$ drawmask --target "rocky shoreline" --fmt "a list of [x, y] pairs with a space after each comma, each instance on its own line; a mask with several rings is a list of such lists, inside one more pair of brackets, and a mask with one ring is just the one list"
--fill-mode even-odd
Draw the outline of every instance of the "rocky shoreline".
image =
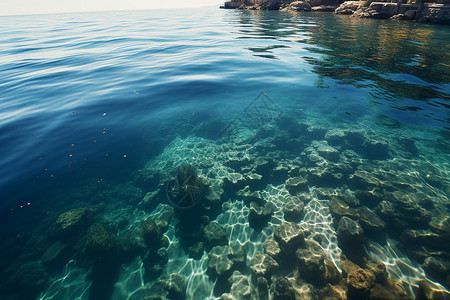
[[348, 15], [360, 18], [387, 19], [414, 20], [420, 22], [427, 22], [450, 25], [450, 4], [446, 3], [438, 4], [434, 3], [420, 4], [414, 3], [402, 4], [400, 0], [398, 3], [384, 2], [356, 1], [317, 0], [293, 1], [294, 2], [270, 0], [266, 1], [250, 0], [241, 0], [237, 1], [229, 1], [219, 8], [230, 9], [272, 10], [289, 11], [333, 12], [337, 14]]

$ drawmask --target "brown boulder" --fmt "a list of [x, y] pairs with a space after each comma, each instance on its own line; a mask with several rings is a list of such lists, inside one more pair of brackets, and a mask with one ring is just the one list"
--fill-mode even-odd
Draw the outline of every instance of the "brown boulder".
[[357, 299], [357, 298], [362, 299], [368, 296], [370, 290], [375, 282], [375, 275], [371, 272], [367, 270], [360, 268], [349, 273], [347, 277], [348, 292], [347, 293], [348, 296]]

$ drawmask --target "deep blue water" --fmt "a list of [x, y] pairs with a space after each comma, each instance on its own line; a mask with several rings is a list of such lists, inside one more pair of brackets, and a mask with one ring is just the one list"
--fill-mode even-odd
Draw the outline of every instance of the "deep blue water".
[[[254, 139], [247, 145], [253, 158], [275, 150], [286, 151], [292, 161], [303, 157], [301, 153], [315, 140], [324, 140], [326, 131], [334, 129], [363, 131], [375, 139], [391, 142], [388, 156], [382, 156], [389, 166], [400, 160], [404, 165], [392, 167], [391, 174], [405, 169], [422, 183], [424, 178], [433, 177], [421, 191], [436, 201], [436, 209], [448, 215], [449, 176], [450, 68], [450, 32], [447, 26], [383, 20], [363, 20], [331, 14], [220, 10], [216, 8], [134, 11], [0, 17], [0, 186], [2, 229], [2, 278], [11, 277], [15, 269], [28, 262], [38, 262], [46, 248], [54, 242], [55, 220], [62, 213], [70, 209], [88, 205], [96, 207], [96, 221], [102, 220], [102, 212], [111, 217], [127, 196], [113, 192], [126, 184], [139, 187], [136, 205], [149, 190], [133, 183], [139, 172], [177, 141], [195, 137], [219, 142], [224, 128], [237, 117], [249, 118], [243, 113], [262, 91], [276, 104], [278, 117], [291, 121], [277, 121], [279, 126], [266, 134], [278, 137], [268, 149], [261, 150]], [[62, 261], [58, 270], [47, 270], [49, 278], [32, 292], [33, 298], [46, 290], [68, 261]], [[300, 135], [289, 124], [292, 120], [308, 126], [310, 135], [299, 142]], [[396, 140], [405, 135], [419, 149], [410, 152], [400, 149]], [[21, 280], [3, 285], [0, 294], [15, 295]], [[365, 157], [362, 149], [358, 154], [369, 161], [360, 168], [373, 168], [371, 161], [381, 159], [377, 154]], [[262, 187], [286, 181], [273, 175]], [[323, 184], [328, 188], [351, 186], [345, 182]], [[67, 257], [76, 256], [77, 246]], [[210, 294], [198, 292], [201, 298]], [[421, 163], [428, 163], [426, 171]]]

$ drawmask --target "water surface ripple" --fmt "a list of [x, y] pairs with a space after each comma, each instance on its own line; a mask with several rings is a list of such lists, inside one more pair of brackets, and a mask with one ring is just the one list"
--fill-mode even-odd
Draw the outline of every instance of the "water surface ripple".
[[426, 161], [439, 161], [444, 175], [448, 175], [450, 104], [450, 32], [446, 26], [386, 20], [364, 20], [331, 14], [263, 11], [221, 10], [215, 8], [85, 13], [0, 17], [0, 206], [3, 222], [2, 237], [11, 242], [20, 237], [19, 245], [31, 247], [24, 233], [37, 224], [50, 224], [60, 212], [77, 205], [62, 201], [62, 196], [86, 186], [93, 186], [106, 181], [116, 184], [126, 182], [151, 159], [155, 157], [177, 137], [199, 136], [215, 140], [226, 124], [240, 114], [253, 99], [262, 92], [266, 92], [287, 116], [294, 112], [327, 128], [348, 128], [375, 131], [381, 136], [395, 132], [404, 133], [423, 144]]

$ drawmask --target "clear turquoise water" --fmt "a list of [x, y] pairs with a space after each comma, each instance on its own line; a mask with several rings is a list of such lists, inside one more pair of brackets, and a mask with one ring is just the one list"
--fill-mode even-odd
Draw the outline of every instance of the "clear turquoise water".
[[[402, 193], [424, 193], [436, 203], [430, 214], [449, 214], [449, 166], [450, 32], [446, 26], [381, 20], [362, 20], [330, 14], [236, 11], [203, 8], [197, 9], [136, 11], [0, 17], [0, 179], [2, 238], [0, 261], [2, 284], [0, 293], [2, 299], [30, 299], [40, 295], [45, 299], [110, 299], [121, 299], [139, 290], [141, 282], [134, 277], [140, 269], [138, 261], [126, 261], [113, 278], [89, 288], [95, 274], [86, 278], [90, 265], [83, 252], [85, 230], [80, 230], [78, 242], [71, 242], [66, 255], [51, 268], [41, 264], [46, 249], [62, 239], [54, 222], [60, 214], [74, 208], [90, 206], [94, 209], [93, 223], [101, 223], [116, 237], [156, 211], [143, 209], [139, 204], [146, 193], [161, 189], [181, 162], [198, 164], [199, 172], [224, 188], [224, 209], [208, 217], [228, 229], [230, 241], [249, 242], [248, 259], [262, 249], [261, 243], [284, 218], [279, 209], [262, 233], [253, 232], [245, 222], [248, 209], [232, 187], [223, 183], [232, 170], [237, 173], [256, 172], [257, 168], [228, 167], [234, 152], [247, 157], [251, 165], [259, 159], [273, 159], [272, 164], [306, 168], [297, 175], [264, 175], [257, 189], [266, 193], [264, 200], [283, 206], [282, 185], [289, 176], [307, 177], [309, 187], [329, 189], [316, 197], [329, 198], [331, 189], [355, 189], [350, 178], [357, 170], [368, 169], [383, 183], [389, 178], [379, 175], [388, 173], [409, 186], [380, 187], [384, 198], [395, 189]], [[163, 272], [180, 272], [186, 277], [189, 299], [201, 299], [213, 295], [213, 284], [205, 270], [205, 258], [189, 261], [172, 223], [167, 232], [169, 263]], [[315, 181], [310, 168], [326, 169], [329, 162], [319, 163], [310, 158], [317, 149], [316, 141], [326, 141], [339, 151], [354, 150], [358, 156], [342, 179]], [[388, 145], [387, 154], [367, 153], [367, 149], [328, 140], [326, 135], [331, 129], [357, 131], [372, 141], [382, 141]], [[224, 139], [223, 130], [237, 117], [240, 123], [237, 139]], [[139, 182], [139, 172], [162, 172], [161, 182]], [[252, 120], [256, 115], [252, 102], [271, 112], [261, 122]], [[70, 271], [63, 290], [58, 284], [66, 266]], [[417, 146], [412, 150], [399, 141], [405, 136]], [[420, 274], [420, 259], [407, 262]], [[388, 234], [397, 242], [401, 234], [389, 230]], [[261, 92], [270, 97], [271, 102], [261, 102]], [[34, 275], [44, 280], [28, 286]], [[144, 280], [149, 287], [157, 277]], [[27, 263], [35, 272], [25, 272]], [[188, 267], [180, 271], [176, 266], [184, 264]], [[242, 222], [235, 230], [229, 225]]]

